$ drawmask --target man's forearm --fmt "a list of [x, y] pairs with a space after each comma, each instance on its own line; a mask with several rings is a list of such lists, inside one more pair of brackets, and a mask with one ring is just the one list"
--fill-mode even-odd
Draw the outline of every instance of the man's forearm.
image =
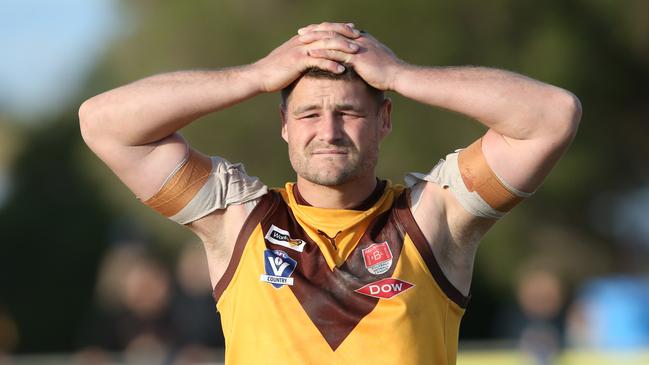
[[182, 71], [156, 75], [117, 88], [98, 95], [84, 102], [79, 113], [84, 133], [99, 138], [109, 138], [118, 143], [132, 146], [152, 143], [170, 135], [201, 116], [230, 106], [260, 93], [259, 79], [255, 76], [251, 65], [215, 71]]
[[395, 75], [393, 86], [394, 91], [420, 102], [454, 111], [473, 118], [502, 135], [517, 139], [531, 139], [554, 133], [561, 133], [573, 130], [579, 114], [579, 101], [570, 93], [562, 89], [507, 71], [478, 67], [462, 67], [428, 68], [406, 65]]

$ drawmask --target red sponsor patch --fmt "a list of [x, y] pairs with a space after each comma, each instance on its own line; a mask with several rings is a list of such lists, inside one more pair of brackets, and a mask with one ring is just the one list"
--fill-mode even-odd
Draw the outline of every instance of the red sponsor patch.
[[386, 278], [384, 279], [370, 283], [360, 288], [355, 290], [356, 292], [373, 297], [387, 299], [389, 299], [405, 291], [414, 286], [415, 285], [398, 279], [390, 278]]
[[392, 264], [392, 259], [393, 257], [387, 242], [375, 243], [362, 250], [365, 266], [370, 273], [377, 275], [383, 274], [389, 270]]

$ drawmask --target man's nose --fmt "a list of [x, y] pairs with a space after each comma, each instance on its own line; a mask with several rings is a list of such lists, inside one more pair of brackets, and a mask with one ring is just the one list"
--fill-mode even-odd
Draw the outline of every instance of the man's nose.
[[343, 123], [342, 119], [334, 113], [327, 113], [321, 118], [321, 122], [319, 128], [319, 136], [320, 140], [331, 143], [343, 139], [344, 132], [343, 129]]

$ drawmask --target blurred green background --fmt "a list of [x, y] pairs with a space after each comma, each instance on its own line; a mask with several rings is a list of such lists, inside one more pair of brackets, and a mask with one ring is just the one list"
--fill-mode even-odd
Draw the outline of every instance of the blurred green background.
[[[575, 92], [583, 104], [582, 125], [572, 146], [538, 192], [495, 227], [485, 239], [477, 257], [472, 300], [462, 325], [461, 340], [492, 340], [500, 338], [494, 322], [508, 303], [515, 302], [515, 287], [521, 272], [535, 268], [548, 269], [560, 277], [568, 298], [589, 278], [624, 274], [646, 277], [649, 246], [649, 54], [649, 1], [575, 0], [524, 1], [516, 0], [472, 1], [294, 1], [290, 0], [164, 1], [95, 1], [97, 19], [73, 10], [94, 2], [64, 1], [66, 7], [27, 1], [29, 9], [12, 14], [13, 5], [4, 4], [6, 20], [0, 27], [4, 40], [15, 40], [3, 49], [5, 70], [10, 61], [25, 64], [23, 83], [35, 82], [30, 70], [55, 61], [58, 56], [51, 46], [65, 37], [71, 23], [82, 25], [73, 32], [89, 33], [91, 41], [75, 49], [66, 50], [69, 62], [53, 71], [48, 92], [25, 97], [19, 106], [11, 96], [17, 88], [0, 78], [0, 315], [17, 336], [1, 351], [22, 353], [76, 351], [80, 326], [92, 304], [99, 261], [114, 241], [134, 239], [144, 241], [165, 262], [172, 263], [182, 247], [195, 240], [189, 232], [140, 205], [134, 197], [83, 144], [78, 129], [78, 105], [93, 95], [152, 74], [181, 69], [211, 69], [254, 62], [293, 35], [300, 26], [325, 21], [350, 21], [376, 36], [405, 61], [425, 66], [480, 65], [515, 71]], [[198, 150], [244, 163], [248, 172], [274, 187], [294, 178], [283, 141], [279, 137], [278, 95], [264, 95], [198, 121], [182, 132]], [[393, 134], [382, 146], [378, 174], [399, 183], [407, 171], [426, 171], [448, 153], [475, 140], [485, 130], [479, 124], [461, 116], [421, 105], [394, 94]], [[24, 29], [36, 16], [48, 26]], [[19, 37], [31, 31], [37, 33], [30, 43]]]

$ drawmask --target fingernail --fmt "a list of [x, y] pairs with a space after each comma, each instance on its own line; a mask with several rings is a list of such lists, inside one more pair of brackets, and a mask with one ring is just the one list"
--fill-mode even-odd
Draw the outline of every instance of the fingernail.
[[355, 27], [354, 23], [346, 23], [347, 26], [351, 28], [354, 28]]
[[341, 65], [337, 65], [339, 66], [337, 68], [338, 72], [343, 72], [345, 69], [345, 67]]
[[300, 28], [298, 31], [298, 34], [302, 35], [304, 32], [304, 28]]
[[357, 51], [359, 47], [355, 44], [353, 43], [349, 43], [349, 48], [354, 51]]
[[360, 32], [352, 26], [350, 26], [348, 25], [349, 30], [356, 36], [360, 35]]

